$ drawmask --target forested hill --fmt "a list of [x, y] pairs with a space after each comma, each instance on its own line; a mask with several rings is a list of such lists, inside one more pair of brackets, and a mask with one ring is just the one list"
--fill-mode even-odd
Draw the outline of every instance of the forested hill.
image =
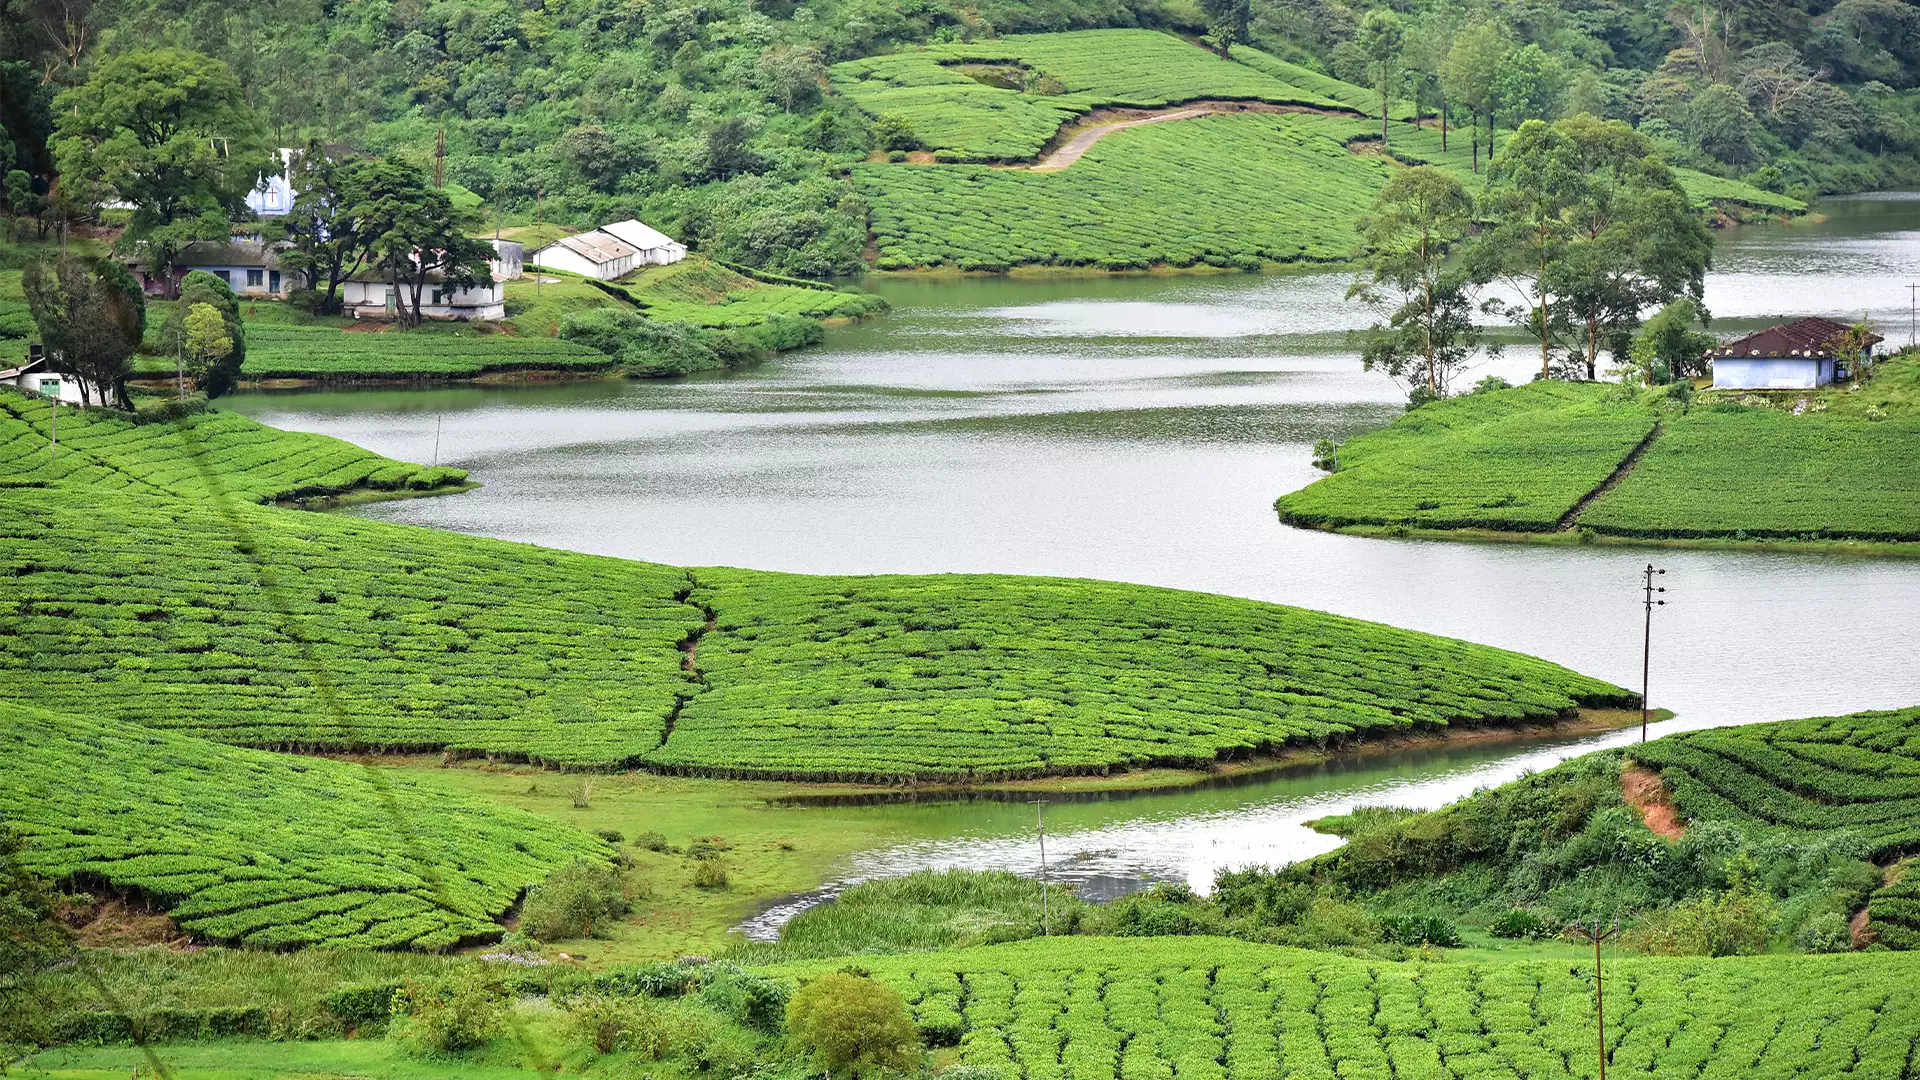
[[[268, 145], [289, 146], [316, 137], [429, 164], [444, 132], [445, 176], [509, 218], [582, 224], [636, 214], [724, 259], [810, 276], [857, 269], [868, 234], [868, 205], [846, 168], [878, 151], [913, 148], [920, 140], [889, 113], [866, 110], [827, 76], [829, 66], [925, 43], [981, 41], [1015, 33], [1132, 26], [1164, 30], [1199, 44], [1257, 46], [1262, 56], [1391, 93], [1393, 115], [1445, 105], [1455, 125], [1510, 129], [1526, 118], [1582, 111], [1633, 121], [1674, 164], [1739, 178], [1788, 196], [1920, 179], [1915, 85], [1920, 85], [1920, 11], [1893, 0], [1745, 0], [1672, 7], [1606, 0], [1550, 5], [1501, 0], [1469, 6], [1425, 0], [1375, 8], [1326, 0], [1023, 0], [891, 2], [887, 0], [318, 0], [0, 0], [0, 112], [7, 126], [0, 167], [30, 174], [6, 201], [16, 211], [49, 188], [55, 159], [46, 149], [54, 94], [85, 82], [106, 58], [135, 49], [176, 48], [210, 56], [230, 67]], [[1023, 97], [1073, 93], [1069, 73], [1013, 71]]]

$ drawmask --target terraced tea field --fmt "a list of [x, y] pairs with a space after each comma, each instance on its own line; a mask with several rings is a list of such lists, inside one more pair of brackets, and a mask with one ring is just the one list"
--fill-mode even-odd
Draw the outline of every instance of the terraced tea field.
[[687, 685], [676, 644], [702, 625], [700, 613], [675, 599], [689, 584], [680, 570], [325, 515], [195, 500], [120, 495], [63, 486], [0, 491], [0, 699], [263, 747], [446, 748], [568, 764], [633, 763], [659, 745], [667, 717]]
[[[895, 115], [906, 119], [923, 145], [954, 161], [983, 163], [1020, 161], [1034, 158], [1064, 124], [1101, 106], [1153, 107], [1194, 100], [1242, 100], [1343, 110], [1351, 107], [1327, 93], [1337, 87], [1350, 100], [1357, 89], [1269, 58], [1263, 66], [1222, 58], [1171, 35], [1151, 30], [1115, 29], [1012, 36], [968, 44], [950, 44], [837, 64], [829, 72], [833, 88], [873, 116]], [[1048, 95], [988, 85], [967, 74], [981, 69], [1030, 84], [1044, 74], [1060, 81], [1061, 93]], [[1294, 84], [1288, 74], [1305, 74], [1313, 89]]]
[[248, 350], [241, 373], [245, 379], [304, 378], [324, 379], [469, 377], [490, 372], [514, 370], [599, 370], [611, 366], [607, 356], [572, 342], [542, 337], [519, 337], [500, 334], [470, 335], [434, 332], [352, 332], [328, 326], [288, 324], [248, 324]]
[[[1631, 757], [1657, 769], [1672, 792], [1675, 807], [1688, 819], [1732, 822], [1743, 827], [1799, 835], [1829, 835], [1842, 830], [1864, 838], [1871, 858], [1882, 863], [1920, 852], [1920, 708], [1753, 725], [1672, 735], [1630, 750]], [[1869, 900], [1872, 924], [1890, 944], [1920, 946], [1920, 907], [1911, 873]]]
[[[1214, 938], [1055, 938], [982, 948], [860, 960], [878, 978], [900, 989], [931, 1039], [957, 1042], [962, 1062], [1015, 1076], [1084, 1080], [1191, 1077], [1207, 1080], [1463, 1080], [1587, 1078], [1598, 1073], [1590, 963], [1379, 963]], [[1711, 960], [1615, 959], [1606, 964], [1608, 1074], [1783, 1079], [1841, 1075], [1901, 1080], [1920, 1045], [1920, 998], [1909, 992], [1920, 966], [1912, 956], [1881, 954], [1813, 957], [1754, 957]]]
[[[1600, 385], [1533, 384], [1429, 405], [1339, 447], [1339, 471], [1276, 501], [1283, 521], [1310, 527], [1376, 526], [1548, 533], [1578, 507], [1577, 527], [1602, 535], [1653, 539], [1920, 540], [1920, 427], [1904, 416], [1878, 422], [1724, 405], [1697, 405], [1685, 411], [1627, 399]], [[1581, 501], [1624, 467], [1623, 478], [1583, 507]], [[1629, 459], [1658, 420], [1660, 428], [1640, 457]]]
[[1576, 706], [1626, 702], [1621, 690], [1532, 657], [1316, 612], [1204, 594], [1091, 581], [975, 575], [837, 578], [701, 569], [691, 601], [716, 612], [716, 624], [700, 641], [698, 664], [707, 688], [688, 702], [665, 746], [648, 760], [657, 766], [706, 774], [851, 778], [911, 776], [953, 778], [1093, 772], [1150, 762], [1201, 766], [1219, 757], [1394, 732], [1549, 720]]
[[70, 715], [0, 703], [0, 814], [31, 840], [22, 857], [27, 867], [54, 879], [106, 883], [119, 893], [136, 892], [169, 912], [183, 929], [206, 940], [272, 948], [307, 946], [440, 950], [500, 932], [496, 921], [528, 886], [574, 858], [609, 859], [611, 853], [600, 839], [532, 814], [417, 786], [408, 779], [348, 764], [234, 748], [90, 715]]
[[1296, 525], [1336, 528], [1357, 525], [1409, 525], [1431, 528], [1471, 527], [1525, 531], [1548, 531], [1586, 495], [1607, 480], [1624, 457], [1652, 431], [1657, 418], [1652, 409], [1609, 404], [1606, 387], [1542, 381], [1504, 391], [1449, 399], [1408, 413], [1384, 429], [1352, 439], [1339, 448], [1339, 471], [1277, 501], [1281, 519]]
[[1249, 113], [1221, 115], [1130, 128], [1105, 137], [1066, 171], [1044, 173], [973, 166], [913, 166], [872, 163], [856, 166], [852, 175], [869, 204], [881, 270], [948, 265], [974, 270], [1002, 270], [1021, 264], [1092, 266], [1109, 269], [1336, 260], [1347, 258], [1354, 243], [1353, 222], [1364, 213], [1394, 166], [1378, 155], [1355, 155], [1345, 144], [1369, 130], [1366, 121], [1333, 117]]
[[1324, 614], [1224, 597], [1116, 584], [982, 575], [837, 579], [723, 570], [686, 571], [361, 520], [201, 501], [120, 495], [66, 481], [44, 489], [0, 489], [0, 697], [254, 746], [448, 749], [571, 765], [644, 765], [681, 772], [839, 778], [977, 778], [1102, 770], [1152, 762], [1189, 765], [1281, 746], [1439, 728], [1548, 721], [1577, 706], [1627, 703], [1626, 692], [1532, 657]]
[[776, 315], [820, 319], [865, 317], [886, 310], [885, 300], [869, 294], [756, 281], [709, 260], [692, 258], [667, 266], [646, 268], [620, 286], [650, 318], [711, 328], [727, 328], [757, 325]]
[[0, 477], [13, 484], [35, 484], [59, 480], [106, 490], [158, 491], [181, 496], [223, 496], [254, 502], [355, 490], [429, 490], [465, 481], [464, 469], [423, 467], [386, 458], [332, 437], [269, 428], [237, 414], [214, 412], [197, 414], [177, 422], [142, 423], [100, 410], [63, 409], [56, 426], [49, 401], [10, 392], [0, 392]]

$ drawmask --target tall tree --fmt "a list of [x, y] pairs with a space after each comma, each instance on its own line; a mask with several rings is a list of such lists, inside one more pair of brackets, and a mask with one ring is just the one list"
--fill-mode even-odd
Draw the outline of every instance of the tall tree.
[[135, 253], [156, 277], [171, 284], [172, 263], [185, 244], [198, 239], [226, 239], [231, 217], [245, 216], [245, 197], [271, 165], [261, 124], [246, 103], [238, 79], [222, 62], [176, 48], [121, 53], [98, 65], [84, 84], [64, 92], [56, 99], [55, 157], [67, 194], [104, 202], [117, 197], [133, 204], [133, 217], [120, 242], [122, 250]]
[[446, 194], [430, 186], [419, 170], [400, 162], [384, 162], [374, 165], [358, 225], [371, 236], [370, 253], [375, 264], [385, 269], [400, 300], [398, 307], [403, 325], [416, 326], [422, 319], [423, 296], [429, 283], [449, 291], [492, 281], [488, 261], [494, 253], [490, 245], [466, 235], [464, 224]]
[[[1514, 129], [1529, 120], [1553, 120], [1558, 116], [1565, 91], [1566, 75], [1559, 61], [1532, 43], [1512, 50], [1501, 60], [1493, 87], [1495, 110]], [[1492, 128], [1489, 124], [1489, 153], [1493, 153]]]
[[1207, 28], [1205, 40], [1223, 58], [1230, 57], [1231, 45], [1247, 41], [1252, 17], [1250, 0], [1200, 0], [1202, 11], [1206, 18]]
[[1410, 385], [1410, 398], [1415, 405], [1444, 396], [1451, 376], [1479, 345], [1481, 333], [1473, 318], [1473, 294], [1478, 285], [1462, 267], [1447, 267], [1448, 248], [1473, 224], [1474, 201], [1457, 179], [1429, 165], [1397, 170], [1358, 226], [1362, 244], [1356, 253], [1365, 268], [1349, 290], [1349, 298], [1358, 298], [1385, 318], [1366, 331], [1362, 362], [1368, 370], [1380, 369]]
[[[183, 278], [177, 302], [172, 305], [158, 333], [158, 349], [162, 354], [208, 360], [205, 364], [196, 363], [193, 373], [199, 388], [211, 399], [230, 392], [237, 382], [246, 351], [246, 337], [237, 297], [226, 281], [206, 271], [192, 271]], [[190, 343], [186, 316], [202, 305], [220, 313], [228, 348], [216, 355], [199, 356]]]
[[372, 237], [359, 220], [370, 196], [374, 163], [359, 158], [335, 158], [318, 141], [310, 143], [292, 158], [289, 181], [297, 193], [289, 213], [266, 224], [267, 237], [292, 245], [280, 258], [283, 268], [302, 274], [308, 287], [317, 291], [316, 310], [325, 315], [340, 311], [339, 285], [363, 268], [370, 255]]
[[1644, 311], [1684, 298], [1699, 301], [1712, 251], [1712, 237], [1681, 186], [1644, 137], [1622, 121], [1603, 121], [1584, 115], [1557, 122], [1552, 130], [1566, 140], [1574, 156], [1580, 181], [1564, 212], [1569, 234], [1552, 291], [1562, 294], [1589, 380], [1597, 377], [1597, 357], [1603, 345], [1623, 360]]
[[131, 407], [124, 387], [132, 356], [144, 336], [145, 299], [138, 282], [118, 262], [103, 258], [63, 256], [51, 264], [43, 261], [28, 264], [23, 274], [22, 287], [41, 339], [52, 356], [55, 369], [77, 376], [85, 403], [89, 405], [96, 390], [124, 409]]
[[1392, 103], [1394, 79], [1404, 42], [1404, 28], [1398, 16], [1390, 9], [1382, 7], [1370, 10], [1361, 22], [1358, 33], [1358, 42], [1369, 60], [1381, 98], [1381, 132], [1383, 146], [1388, 140], [1388, 119]]
[[1552, 297], [1556, 281], [1554, 271], [1563, 255], [1569, 234], [1568, 212], [1581, 196], [1580, 155], [1570, 139], [1540, 120], [1524, 122], [1491, 164], [1489, 197], [1498, 223], [1474, 252], [1481, 275], [1505, 277], [1533, 303], [1502, 305], [1502, 310], [1517, 324], [1529, 330], [1539, 341], [1542, 378], [1552, 377], [1550, 350], [1558, 328]]
[[1490, 23], [1481, 22], [1469, 25], [1457, 33], [1442, 65], [1440, 74], [1444, 94], [1466, 110], [1470, 120], [1474, 173], [1480, 169], [1479, 119], [1490, 116], [1495, 103], [1494, 86], [1501, 60], [1508, 50], [1507, 41], [1498, 28]]

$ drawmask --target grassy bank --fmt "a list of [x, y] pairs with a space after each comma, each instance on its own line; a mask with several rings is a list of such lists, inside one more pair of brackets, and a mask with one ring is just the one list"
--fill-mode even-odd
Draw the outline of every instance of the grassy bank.
[[[1718, 395], [1688, 406], [1668, 395], [1629, 392], [1602, 384], [1535, 384], [1447, 400], [1415, 410], [1383, 429], [1340, 445], [1333, 474], [1276, 501], [1282, 519], [1290, 524], [1381, 535], [1588, 542], [1659, 542], [1685, 546], [1744, 547], [1870, 555], [1911, 553], [1920, 539], [1920, 506], [1910, 496], [1920, 483], [1920, 420], [1903, 409], [1856, 417], [1820, 406], [1821, 398], [1853, 399], [1849, 390], [1806, 395], [1814, 408], [1793, 409]], [[1914, 360], [1886, 363], [1883, 375], [1896, 387]]]

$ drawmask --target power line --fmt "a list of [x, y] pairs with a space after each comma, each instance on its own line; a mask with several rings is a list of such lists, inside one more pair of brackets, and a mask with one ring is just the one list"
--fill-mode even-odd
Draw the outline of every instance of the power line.
[[1610, 929], [1601, 932], [1599, 921], [1596, 917], [1593, 921], [1591, 929], [1581, 926], [1577, 922], [1567, 927], [1570, 931], [1579, 935], [1592, 943], [1594, 948], [1595, 975], [1596, 1014], [1598, 1025], [1598, 1040], [1599, 1080], [1605, 1080], [1606, 1075], [1607, 1055], [1604, 1022], [1604, 1000], [1601, 953], [1601, 944], [1616, 935], [1620, 929], [1618, 918], [1614, 920]]

